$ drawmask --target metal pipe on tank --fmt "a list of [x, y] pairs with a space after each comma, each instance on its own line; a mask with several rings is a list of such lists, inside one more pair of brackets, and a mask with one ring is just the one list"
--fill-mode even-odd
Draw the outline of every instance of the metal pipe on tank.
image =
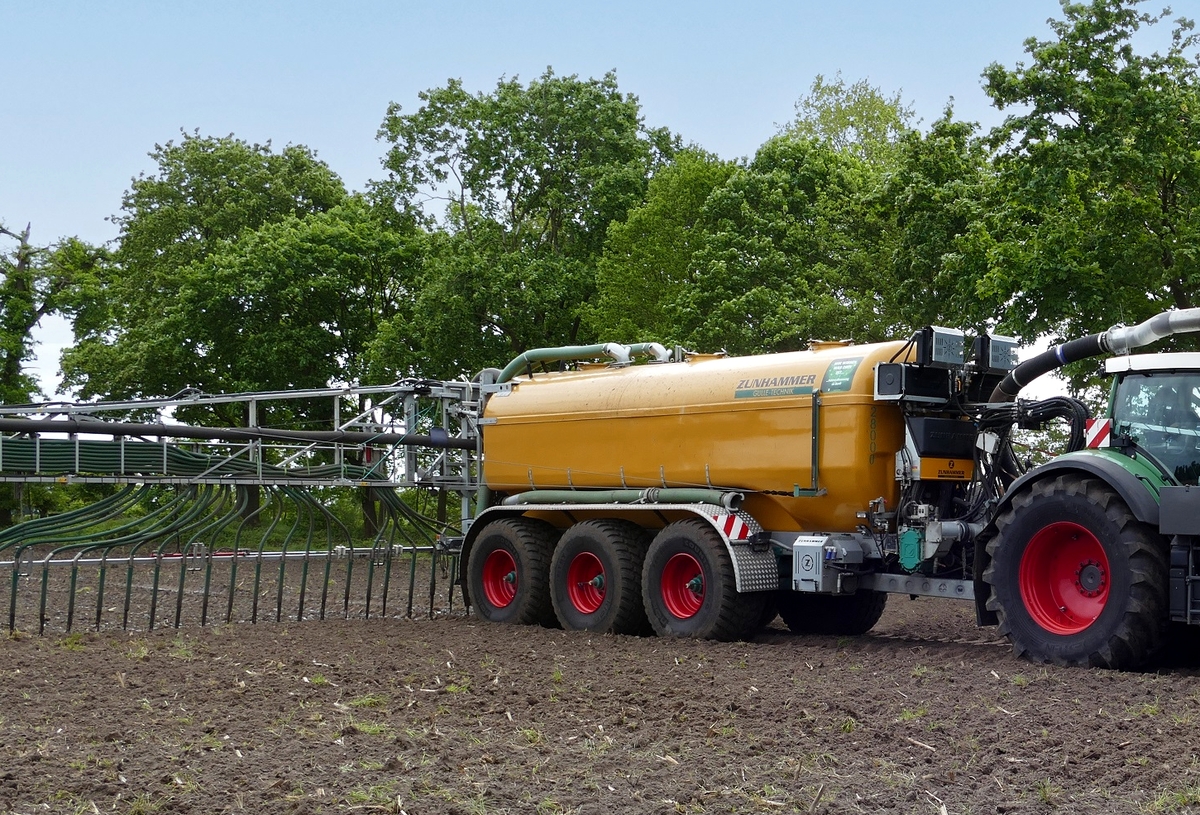
[[631, 489], [599, 490], [532, 490], [512, 495], [504, 499], [503, 504], [507, 506], [557, 503], [583, 505], [587, 504], [700, 503], [723, 507], [731, 511], [738, 511], [745, 496], [740, 492], [682, 488], [650, 488], [645, 490]]
[[644, 355], [654, 357], [653, 361], [657, 363], [662, 363], [669, 362], [671, 357], [670, 351], [661, 344], [656, 342], [647, 342], [645, 343], [636, 343], [629, 346], [629, 352], [631, 357]]
[[617, 343], [605, 343], [582, 346], [568, 346], [553, 348], [532, 349], [517, 356], [500, 372], [495, 381], [500, 384], [509, 381], [523, 369], [535, 362], [573, 361], [594, 359], [600, 356], [609, 356], [618, 365], [627, 365], [630, 361], [630, 348]]

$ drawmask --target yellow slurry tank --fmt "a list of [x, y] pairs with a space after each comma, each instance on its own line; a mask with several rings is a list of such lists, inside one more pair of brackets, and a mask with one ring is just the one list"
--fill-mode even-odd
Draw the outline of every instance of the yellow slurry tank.
[[902, 341], [861, 346], [820, 342], [809, 351], [745, 357], [693, 356], [684, 362], [643, 364], [624, 367], [593, 366], [572, 372], [539, 374], [514, 380], [511, 391], [491, 396], [484, 413], [484, 481], [492, 491], [510, 494], [532, 489], [684, 487], [709, 487], [745, 492], [744, 508], [766, 528], [784, 531], [853, 531], [861, 522], [856, 515], [881, 496], [894, 508], [900, 495], [895, 475], [895, 454], [905, 445], [905, 422], [897, 404], [873, 400], [873, 370], [878, 363], [895, 360], [905, 347]]

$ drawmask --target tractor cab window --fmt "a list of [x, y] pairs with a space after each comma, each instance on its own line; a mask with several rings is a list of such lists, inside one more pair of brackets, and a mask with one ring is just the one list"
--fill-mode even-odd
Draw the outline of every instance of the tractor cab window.
[[1113, 415], [1115, 432], [1131, 436], [1138, 445], [1155, 458], [1181, 483], [1194, 485], [1200, 482], [1200, 373], [1172, 373], [1148, 372], [1127, 374], [1119, 382], [1116, 389]]

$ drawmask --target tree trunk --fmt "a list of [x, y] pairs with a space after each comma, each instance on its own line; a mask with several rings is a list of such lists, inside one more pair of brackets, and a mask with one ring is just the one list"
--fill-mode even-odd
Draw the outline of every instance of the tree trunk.
[[241, 485], [238, 489], [242, 490], [245, 497], [245, 501], [241, 516], [245, 521], [247, 527], [257, 527], [260, 521], [259, 514], [261, 507], [261, 487], [257, 485]]
[[377, 503], [374, 492], [374, 488], [367, 487], [360, 489], [360, 502], [363, 518], [363, 536], [372, 540], [380, 531], [380, 526]]

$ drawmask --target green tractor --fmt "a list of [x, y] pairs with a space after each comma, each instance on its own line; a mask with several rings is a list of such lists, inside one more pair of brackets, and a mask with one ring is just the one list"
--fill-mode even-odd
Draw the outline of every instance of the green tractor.
[[1130, 350], [1171, 334], [1200, 329], [1200, 309], [1164, 313], [1136, 327], [1120, 327], [1054, 348], [1014, 369], [992, 394], [991, 403], [1011, 401], [1027, 381], [1063, 364], [1109, 351], [1119, 354], [1106, 360], [1106, 370], [1113, 378], [1107, 415], [1089, 422], [1084, 446], [1021, 475], [1009, 484], [977, 542], [984, 550], [976, 562], [976, 606], [980, 623], [998, 623], [1017, 651], [1034, 660], [1066, 665], [1129, 668], [1142, 664], [1162, 648], [1169, 623], [1200, 623], [1200, 598], [1196, 598], [1197, 550], [1200, 532], [1200, 353], [1127, 354]]

